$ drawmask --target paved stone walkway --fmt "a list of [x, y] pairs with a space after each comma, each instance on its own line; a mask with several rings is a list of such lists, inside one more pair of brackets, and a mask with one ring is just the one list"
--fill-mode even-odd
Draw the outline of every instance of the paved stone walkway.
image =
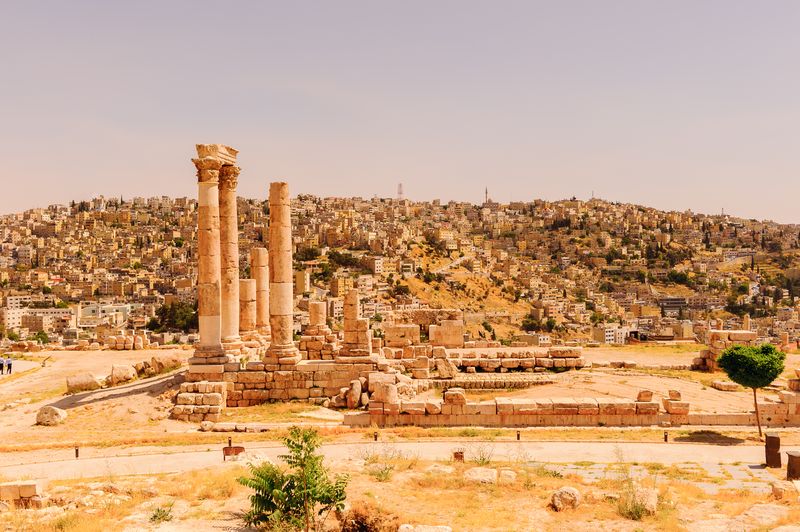
[[[483, 442], [471, 441], [445, 441], [337, 443], [324, 445], [322, 451], [327, 459], [337, 461], [351, 460], [367, 453], [389, 449], [393, 451], [417, 456], [424, 460], [450, 460], [455, 449], [464, 449], [468, 461], [482, 453], [497, 462], [521, 462], [537, 464], [562, 474], [576, 474], [590, 482], [608, 478], [621, 478], [627, 469], [633, 478], [648, 475], [664, 480], [668, 478], [683, 479], [710, 493], [725, 489], [749, 489], [761, 492], [769, 491], [771, 481], [783, 478], [786, 470], [769, 470], [762, 467], [764, 452], [760, 446], [723, 446], [696, 444], [620, 443], [596, 442]], [[8, 479], [31, 478], [64, 479], [189, 471], [220, 465], [222, 461], [221, 446], [191, 447], [155, 448], [134, 454], [124, 449], [99, 449], [78, 460], [70, 457], [71, 449], [53, 451], [46, 461], [33, 462], [24, 454], [5, 453], [0, 459], [0, 475]], [[244, 444], [248, 452], [273, 460], [286, 451], [279, 443]], [[797, 449], [789, 446], [782, 451]]]

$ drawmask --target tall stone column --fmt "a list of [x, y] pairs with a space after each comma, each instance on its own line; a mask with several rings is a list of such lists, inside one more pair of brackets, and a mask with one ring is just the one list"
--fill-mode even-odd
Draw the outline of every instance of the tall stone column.
[[240, 286], [239, 295], [239, 320], [238, 329], [244, 335], [251, 333], [256, 330], [256, 281], [253, 279], [239, 279]]
[[269, 276], [270, 280], [269, 305], [271, 336], [271, 344], [267, 352], [268, 358], [277, 359], [282, 364], [296, 363], [299, 359], [299, 353], [293, 343], [293, 275], [291, 217], [290, 198], [287, 182], [274, 182], [270, 184], [269, 201]]
[[219, 183], [219, 199], [221, 266], [221, 332], [222, 342], [226, 344], [238, 342], [240, 338], [239, 333], [239, 256], [238, 233], [237, 198], [236, 187], [240, 169], [233, 165], [225, 165], [221, 167]]
[[198, 158], [192, 160], [197, 168], [198, 186], [198, 279], [197, 290], [198, 300], [199, 346], [195, 356], [218, 356], [222, 354], [221, 338], [220, 287], [220, 226], [218, 193], [219, 171], [223, 163], [213, 156], [204, 156], [198, 145]]
[[256, 328], [259, 333], [266, 337], [270, 337], [269, 308], [269, 273], [268, 252], [266, 248], [252, 248], [250, 261], [251, 277], [255, 280], [256, 286]]

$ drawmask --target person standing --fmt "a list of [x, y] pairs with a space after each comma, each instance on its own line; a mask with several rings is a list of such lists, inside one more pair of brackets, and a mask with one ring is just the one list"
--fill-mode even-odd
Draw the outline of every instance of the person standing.
[[9, 355], [5, 360], [5, 364], [6, 374], [11, 374], [12, 370], [12, 360]]

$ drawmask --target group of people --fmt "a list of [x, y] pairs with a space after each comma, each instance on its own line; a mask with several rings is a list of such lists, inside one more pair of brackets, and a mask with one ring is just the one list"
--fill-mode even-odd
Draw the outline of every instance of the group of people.
[[12, 359], [8, 356], [4, 359], [0, 358], [0, 375], [5, 374], [12, 374]]

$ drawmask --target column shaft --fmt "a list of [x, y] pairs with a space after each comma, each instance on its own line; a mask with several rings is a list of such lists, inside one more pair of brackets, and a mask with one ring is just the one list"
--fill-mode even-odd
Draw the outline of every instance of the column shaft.
[[260, 334], [270, 336], [269, 310], [269, 270], [268, 253], [266, 248], [252, 248], [250, 264], [251, 272], [251, 277], [256, 281], [256, 327]]
[[284, 182], [272, 182], [270, 186], [269, 202], [270, 212], [269, 239], [269, 274], [270, 282], [269, 305], [271, 336], [271, 345], [268, 352], [277, 357], [291, 357], [297, 354], [293, 339], [293, 275], [292, 252], [291, 213], [288, 185]]
[[197, 168], [198, 182], [198, 316], [200, 339], [200, 351], [209, 352], [221, 352], [220, 284], [220, 230], [218, 187], [219, 169], [222, 163], [214, 158], [204, 157], [193, 160]]
[[223, 342], [235, 342], [239, 340], [239, 258], [237, 200], [236, 187], [239, 168], [232, 165], [223, 165], [220, 174], [220, 191], [219, 198], [221, 266], [221, 334]]
[[239, 329], [241, 333], [248, 333], [253, 332], [256, 328], [256, 281], [253, 279], [241, 279], [239, 282], [240, 286], [239, 297]]

